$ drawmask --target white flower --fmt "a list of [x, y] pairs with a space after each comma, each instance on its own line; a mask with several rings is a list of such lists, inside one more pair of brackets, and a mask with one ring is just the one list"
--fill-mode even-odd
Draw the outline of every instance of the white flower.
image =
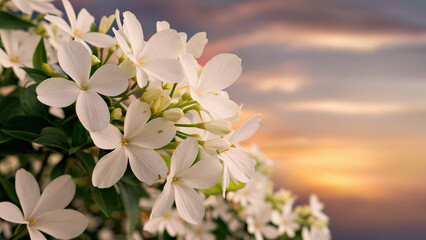
[[23, 214], [17, 206], [9, 202], [0, 202], [0, 218], [10, 222], [22, 224], [27, 224], [28, 231], [32, 240], [39, 240], [46, 239], [40, 231], [44, 232], [58, 239], [69, 239], [77, 237], [84, 231], [88, 224], [86, 217], [82, 214], [74, 210], [64, 209], [72, 200], [75, 193], [75, 185], [69, 175], [65, 175], [57, 178], [48, 185], [44, 190], [41, 196], [39, 187], [34, 177], [24, 169], [19, 169], [16, 174], [16, 192], [23, 210]]
[[85, 128], [90, 131], [94, 131], [103, 129], [108, 125], [110, 118], [110, 113], [107, 105], [103, 99], [97, 93], [109, 96], [114, 96], [119, 94], [126, 90], [128, 85], [128, 80], [118, 66], [107, 64], [101, 67], [90, 77], [91, 63], [91, 59], [90, 55], [80, 42], [70, 41], [72, 42], [62, 44], [58, 51], [58, 59], [61, 67], [75, 82], [60, 78], [51, 78], [46, 80], [39, 84], [36, 90], [40, 102], [53, 107], [67, 107], [76, 101], [76, 112], [79, 119]]
[[70, 24], [66, 23], [61, 17], [50, 15], [45, 16], [45, 19], [56, 25], [65, 32], [74, 38], [74, 40], [81, 43], [91, 52], [90, 48], [87, 43], [98, 47], [105, 48], [115, 44], [114, 39], [110, 36], [102, 33], [96, 32], [89, 32], [91, 25], [94, 21], [94, 17], [84, 8], [80, 11], [77, 17], [72, 6], [68, 0], [62, 0], [63, 4], [69, 20]]
[[331, 238], [330, 232], [328, 228], [325, 227], [321, 228], [321, 229], [314, 226], [311, 226], [310, 230], [306, 227], [305, 226], [302, 230], [302, 236], [303, 240], [330, 240]]
[[3, 233], [4, 237], [8, 238], [9, 240], [12, 236], [12, 229], [11, 224], [7, 223], [9, 222], [0, 221], [0, 233]]
[[323, 203], [320, 202], [318, 198], [315, 194], [312, 194], [310, 197], [310, 202], [309, 200], [311, 212], [313, 216], [319, 219], [319, 220], [328, 221], [328, 216], [325, 215], [322, 211], [324, 207]]
[[166, 230], [169, 235], [173, 237], [177, 235], [181, 235], [185, 233], [185, 227], [183, 224], [182, 220], [180, 220], [178, 212], [175, 210], [171, 210], [173, 211], [168, 211], [167, 213], [160, 217], [156, 218], [152, 218], [147, 221], [144, 226], [144, 230], [152, 233], [157, 232], [161, 234]]
[[214, 119], [229, 119], [234, 117], [239, 114], [239, 108], [234, 102], [218, 93], [233, 84], [240, 75], [242, 70], [240, 58], [233, 54], [220, 54], [215, 56], [205, 65], [200, 74], [198, 74], [199, 66], [193, 56], [188, 54], [184, 56], [180, 59], [185, 75], [188, 80], [190, 89], [191, 97], [196, 101], [207, 111], [211, 114]]
[[34, 10], [35, 11], [43, 14], [47, 14], [49, 13], [57, 15], [62, 15], [62, 12], [55, 7], [51, 2], [55, 1], [53, 0], [11, 0], [12, 2], [19, 10], [28, 15], [31, 16]]
[[[187, 41], [187, 34], [183, 32], [179, 32], [179, 35], [183, 44], [183, 48], [181, 54], [179, 55], [184, 56], [188, 53], [192, 55], [196, 58], [198, 59], [202, 55], [204, 48], [208, 41], [206, 37], [206, 33], [204, 32], [199, 32], [197, 33]], [[156, 25], [157, 31], [158, 32], [165, 30], [170, 29], [170, 24], [166, 21], [157, 21]]]
[[276, 225], [278, 226], [278, 230], [280, 234], [287, 234], [287, 236], [293, 238], [295, 235], [295, 231], [297, 231], [300, 227], [300, 226], [297, 222], [298, 214], [292, 211], [293, 201], [290, 201], [285, 204], [281, 213], [277, 211], [273, 211], [271, 217], [272, 222]]
[[248, 228], [248, 232], [254, 234], [256, 240], [264, 240], [263, 235], [264, 236], [269, 239], [273, 239], [278, 237], [280, 235], [279, 234], [276, 228], [268, 224], [269, 220], [270, 220], [271, 214], [272, 209], [270, 204], [268, 203], [261, 203], [263, 204], [259, 204], [255, 207], [257, 208], [253, 215], [248, 217], [247, 220]]
[[216, 224], [210, 221], [205, 221], [207, 222], [202, 222], [201, 224], [195, 225], [191, 224], [187, 230], [187, 232], [185, 238], [187, 240], [215, 240], [216, 236], [211, 232], [216, 229]]
[[201, 222], [205, 212], [202, 199], [194, 189], [207, 189], [212, 187], [220, 180], [221, 164], [216, 158], [211, 158], [207, 154], [202, 156], [201, 160], [193, 164], [198, 152], [198, 141], [194, 138], [186, 138], [176, 149], [171, 159], [170, 172], [162, 192], [155, 202], [151, 214], [151, 218], [156, 218], [162, 216], [171, 208], [172, 204], [176, 201], [176, 206], [180, 216], [186, 221], [193, 224], [197, 224]]
[[95, 167], [92, 180], [94, 186], [101, 188], [108, 188], [117, 182], [123, 175], [127, 167], [128, 158], [129, 160], [131, 169], [138, 179], [148, 184], [152, 184], [157, 180], [166, 176], [168, 169], [164, 161], [155, 149], [162, 147], [170, 142], [175, 135], [176, 129], [173, 123], [162, 118], [157, 118], [147, 122], [151, 115], [150, 107], [145, 103], [135, 99], [130, 105], [124, 123], [124, 135], [115, 127], [110, 124], [103, 130], [95, 132], [89, 132], [96, 146], [103, 149], [115, 149], [103, 157], [102, 157]]
[[223, 221], [227, 222], [232, 216], [230, 212], [230, 207], [228, 203], [221, 197], [215, 195], [211, 195], [210, 197], [205, 200], [204, 204], [207, 206], [211, 206], [211, 212], [213, 219], [217, 219], [219, 216]]
[[268, 187], [268, 179], [260, 173], [255, 172], [248, 183], [242, 188], [238, 190], [227, 194], [227, 198], [233, 201], [233, 202], [241, 204], [244, 207], [248, 206], [250, 203], [255, 205], [265, 200], [266, 195]]
[[177, 58], [182, 48], [182, 44], [180, 40], [179, 36], [175, 30], [165, 30], [154, 34], [145, 44], [142, 26], [133, 13], [127, 11], [123, 13], [124, 18], [123, 31], [118, 31], [113, 29], [118, 43], [124, 53], [136, 66], [136, 76], [139, 87], [144, 87], [148, 81], [148, 77], [151, 77], [161, 81], [172, 83], [177, 82], [183, 78], [182, 68]]
[[5, 51], [0, 48], [0, 64], [6, 68], [13, 68], [13, 70], [16, 75], [20, 80], [23, 86], [26, 75], [26, 72], [20, 67], [27, 67], [32, 68], [33, 66], [32, 60], [35, 49], [40, 39], [40, 37], [36, 35], [31, 35], [26, 32], [18, 30], [0, 30], [0, 37], [2, 41]]

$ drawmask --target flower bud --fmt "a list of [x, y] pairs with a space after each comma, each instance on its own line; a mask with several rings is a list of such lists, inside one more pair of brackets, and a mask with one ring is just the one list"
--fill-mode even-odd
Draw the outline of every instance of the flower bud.
[[228, 134], [231, 132], [231, 122], [227, 120], [210, 120], [212, 121], [197, 124], [197, 127], [203, 129], [204, 129], [214, 134], [221, 136]]
[[227, 139], [223, 138], [216, 138], [218, 139], [213, 139], [203, 142], [202, 146], [206, 149], [213, 150], [219, 153], [228, 150], [231, 144], [230, 143]]
[[115, 120], [119, 120], [122, 116], [122, 109], [120, 108], [115, 108], [111, 113], [111, 118]]
[[115, 14], [108, 17], [108, 18], [105, 16], [102, 17], [99, 26], [99, 32], [102, 33], [107, 33], [109, 30], [115, 19]]
[[155, 101], [157, 99], [162, 95], [163, 91], [164, 90], [160, 87], [152, 87], [147, 90], [140, 99], [140, 100], [148, 103], [149, 102]]
[[177, 108], [173, 108], [165, 111], [161, 114], [161, 116], [170, 121], [175, 122], [182, 118], [184, 114], [182, 110], [183, 109]]
[[91, 66], [95, 65], [101, 62], [98, 57], [94, 56], [96, 55], [91, 55]]
[[47, 63], [42, 63], [42, 71], [47, 75], [51, 77], [55, 77], [66, 78], [66, 77], [58, 73], [55, 73]]
[[159, 107], [157, 111], [160, 112], [167, 108], [170, 104], [171, 102], [171, 98], [168, 96], [161, 96], [161, 102]]
[[130, 79], [136, 76], [136, 67], [133, 62], [131, 62], [129, 58], [125, 58], [120, 64], [119, 66], [122, 71], [126, 76], [129, 80]]
[[191, 97], [190, 93], [191, 92], [187, 91], [182, 95], [182, 99], [185, 100], [189, 100]]

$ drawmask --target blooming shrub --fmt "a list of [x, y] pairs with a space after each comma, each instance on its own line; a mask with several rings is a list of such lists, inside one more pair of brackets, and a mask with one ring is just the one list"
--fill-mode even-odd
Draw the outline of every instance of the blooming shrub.
[[[188, 40], [186, 33], [174, 31], [167, 22], [157, 22], [157, 32], [149, 38], [145, 37], [139, 20], [129, 11], [102, 18], [99, 25], [85, 8], [76, 14], [69, 0], [63, 0], [67, 18], [48, 0], [2, 0], [0, 4], [0, 64], [2, 95], [0, 101], [0, 181], [1, 185], [0, 202], [0, 239], [19, 238], [46, 239], [50, 236], [60, 239], [167, 239], [171, 238], [186, 239], [330, 239], [327, 216], [322, 212], [323, 206], [315, 195], [311, 196], [309, 205], [294, 208], [295, 197], [285, 189], [274, 192], [269, 176], [275, 165], [255, 148], [249, 151], [238, 144], [251, 137], [260, 127], [260, 114], [254, 116], [233, 130], [232, 124], [238, 122], [241, 109], [224, 90], [235, 82], [242, 72], [241, 59], [236, 55], [227, 53], [216, 55], [202, 67], [197, 61], [208, 41], [205, 33], [197, 33]], [[112, 29], [113, 37], [107, 34], [115, 20], [117, 27]]]

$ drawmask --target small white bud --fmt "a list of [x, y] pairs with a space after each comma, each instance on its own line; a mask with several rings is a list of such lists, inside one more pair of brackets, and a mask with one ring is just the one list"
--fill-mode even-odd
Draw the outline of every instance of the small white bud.
[[207, 150], [212, 150], [219, 153], [224, 151], [228, 150], [231, 144], [230, 143], [227, 139], [223, 138], [216, 138], [218, 139], [213, 139], [203, 142], [202, 146]]
[[212, 121], [197, 124], [197, 127], [204, 129], [214, 134], [221, 136], [228, 134], [231, 132], [231, 122], [227, 120], [210, 120]]
[[95, 65], [101, 62], [98, 57], [94, 56], [96, 55], [91, 55], [91, 66]]
[[114, 109], [111, 113], [111, 118], [115, 120], [119, 120], [122, 116], [122, 110], [121, 108], [118, 108]]
[[120, 68], [125, 74], [128, 79], [130, 79], [136, 76], [136, 67], [134, 63], [128, 58], [125, 58], [121, 63], [119, 66]]
[[147, 90], [140, 99], [141, 100], [148, 103], [154, 101], [160, 97], [161, 97], [162, 93], [163, 93], [163, 89], [160, 87], [152, 87]]
[[171, 98], [168, 96], [161, 96], [161, 103], [159, 107], [158, 112], [160, 112], [167, 108], [170, 104], [171, 102]]
[[182, 109], [178, 108], [172, 108], [167, 110], [162, 113], [162, 117], [170, 121], [175, 122], [182, 118], [184, 114]]
[[99, 26], [99, 32], [102, 33], [107, 33], [109, 30], [115, 19], [115, 13], [114, 15], [110, 15], [108, 18], [105, 16], [102, 17]]

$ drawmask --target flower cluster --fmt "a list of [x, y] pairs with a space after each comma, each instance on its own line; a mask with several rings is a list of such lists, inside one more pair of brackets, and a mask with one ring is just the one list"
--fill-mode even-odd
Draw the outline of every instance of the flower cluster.
[[[293, 238], [297, 233], [305, 239], [328, 239], [328, 219], [322, 212], [322, 205], [314, 195], [309, 206], [293, 210], [293, 196], [286, 192], [272, 193], [267, 174], [272, 167], [259, 152], [251, 154], [238, 144], [251, 137], [260, 127], [260, 114], [253, 116], [235, 129], [231, 125], [239, 121], [241, 108], [229, 96], [225, 90], [237, 80], [242, 72], [241, 59], [234, 54], [226, 53], [216, 55], [202, 67], [198, 61], [208, 41], [205, 32], [197, 33], [188, 40], [187, 34], [172, 29], [166, 21], [157, 22], [157, 32], [148, 39], [144, 34], [141, 24], [134, 14], [128, 11], [103, 17], [98, 27], [93, 16], [84, 8], [76, 15], [70, 1], [62, 0], [66, 17], [48, 0], [7, 0], [0, 3], [3, 15], [11, 24], [0, 23], [0, 63], [2, 76], [11, 79], [12, 91], [0, 101], [0, 105], [9, 104], [18, 94], [18, 111], [8, 111], [15, 106], [8, 106], [0, 119], [0, 154], [7, 156], [2, 162], [14, 155], [18, 156], [18, 166], [22, 167], [16, 174], [16, 194], [23, 212], [12, 202], [18, 203], [7, 179], [0, 178], [9, 198], [0, 198], [0, 218], [17, 224], [14, 239], [29, 233], [31, 239], [45, 239], [43, 232], [59, 239], [67, 239], [79, 236], [84, 230], [101, 233], [99, 221], [107, 224], [107, 216], [120, 222], [121, 216], [113, 213], [124, 210], [127, 220], [127, 234], [131, 235], [137, 228], [146, 232], [180, 236], [189, 239], [218, 239], [218, 223], [223, 224], [230, 238], [275, 238], [282, 236]], [[77, 191], [77, 197], [72, 206], [78, 210], [65, 209], [75, 196], [76, 186], [84, 191], [90, 190], [92, 199]], [[39, 183], [47, 174], [52, 180], [40, 196]], [[106, 215], [101, 218], [90, 204], [94, 204]], [[117, 27], [110, 29], [115, 20]], [[33, 12], [40, 13], [34, 19]], [[38, 174], [37, 181], [32, 174]]]

